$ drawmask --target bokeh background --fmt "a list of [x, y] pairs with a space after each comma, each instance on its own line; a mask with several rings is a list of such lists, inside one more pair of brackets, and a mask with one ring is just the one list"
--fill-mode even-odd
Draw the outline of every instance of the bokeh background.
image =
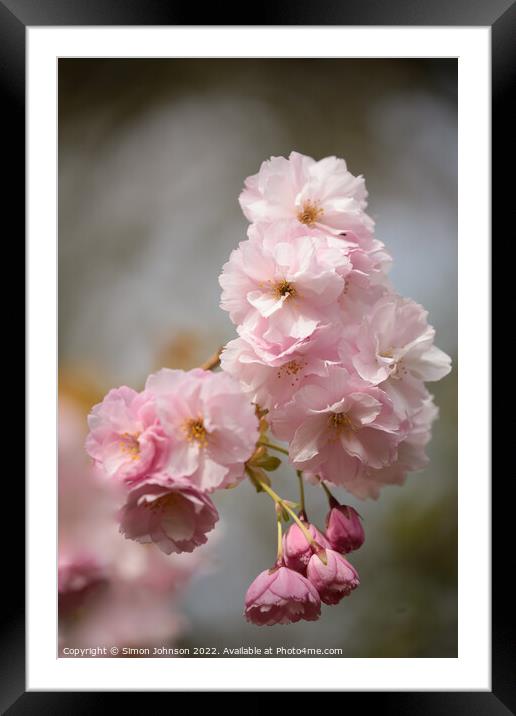
[[[398, 291], [424, 304], [437, 331], [437, 344], [455, 360], [453, 373], [432, 387], [440, 412], [429, 449], [432, 464], [423, 472], [410, 476], [404, 487], [386, 487], [378, 503], [347, 499], [365, 517], [366, 545], [351, 559], [361, 575], [361, 587], [337, 607], [324, 609], [319, 622], [262, 628], [246, 624], [242, 617], [243, 597], [250, 582], [275, 556], [275, 523], [270, 501], [247, 484], [215, 497], [221, 517], [208, 568], [182, 594], [179, 607], [186, 626], [174, 642], [185, 646], [340, 647], [346, 657], [452, 657], [457, 655], [457, 76], [456, 60], [244, 59], [93, 60], [59, 60], [59, 351], [60, 395], [85, 419], [88, 408], [111, 387], [126, 384], [140, 389], [148, 373], [163, 366], [189, 368], [199, 364], [235, 333], [226, 313], [219, 309], [218, 275], [231, 250], [244, 238], [247, 224], [236, 201], [245, 177], [256, 172], [261, 161], [272, 155], [287, 155], [292, 149], [319, 158], [328, 155], [344, 156], [352, 173], [365, 175], [369, 192], [369, 213], [375, 218], [377, 235], [395, 257], [391, 278]], [[307, 486], [311, 520], [322, 524], [326, 508], [322, 493]], [[283, 495], [296, 499], [295, 475], [279, 470], [274, 478]]]

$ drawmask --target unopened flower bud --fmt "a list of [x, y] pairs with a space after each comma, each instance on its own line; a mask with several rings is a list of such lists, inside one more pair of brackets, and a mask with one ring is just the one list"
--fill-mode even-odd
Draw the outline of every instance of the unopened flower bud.
[[351, 564], [341, 555], [332, 549], [326, 549], [326, 562], [325, 564], [316, 553], [311, 557], [307, 567], [307, 577], [316, 588], [319, 593], [321, 599], [325, 604], [332, 605], [337, 604], [344, 597], [349, 595], [359, 584], [358, 574]]
[[283, 552], [285, 564], [290, 568], [299, 572], [305, 575], [307, 565], [314, 551], [313, 547], [319, 548], [321, 547], [325, 548], [330, 547], [330, 544], [323, 534], [312, 524], [307, 522], [305, 526], [314, 539], [316, 545], [309, 543], [305, 535], [297, 524], [292, 524], [283, 539]]
[[332, 548], [338, 552], [347, 553], [358, 549], [364, 543], [365, 537], [364, 531], [359, 514], [353, 507], [337, 504], [331, 508], [326, 518], [326, 536]]

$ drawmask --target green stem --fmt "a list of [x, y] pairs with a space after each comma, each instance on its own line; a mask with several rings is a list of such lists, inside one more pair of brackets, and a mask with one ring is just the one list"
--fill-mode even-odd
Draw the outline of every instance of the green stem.
[[278, 513], [277, 518], [277, 536], [278, 540], [277, 553], [277, 563], [279, 564], [282, 562], [283, 556], [282, 530], [281, 517]]
[[267, 439], [263, 438], [259, 440], [259, 444], [263, 445], [271, 449], [275, 450], [288, 456], [289, 454], [288, 450], [282, 447], [277, 445], [270, 442]]
[[313, 537], [303, 523], [295, 513], [289, 506], [271, 487], [261, 480], [255, 475], [254, 479], [267, 494], [289, 514], [301, 530], [310, 545], [312, 545], [315, 541]]
[[321, 481], [320, 484], [327, 496], [330, 507], [334, 507], [339, 505], [340, 504], [337, 499], [333, 496], [329, 489], [324, 482]]
[[306, 518], [305, 503], [304, 481], [303, 480], [302, 471], [296, 469], [297, 478], [298, 476], [300, 495], [300, 510], [302, 515]]

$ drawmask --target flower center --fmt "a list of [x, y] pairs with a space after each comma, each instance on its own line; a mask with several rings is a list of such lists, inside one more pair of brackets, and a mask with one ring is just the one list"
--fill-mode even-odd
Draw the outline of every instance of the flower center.
[[290, 383], [293, 387], [300, 379], [299, 373], [301, 373], [307, 364], [298, 360], [292, 360], [280, 366], [277, 370], [277, 378], [279, 379], [283, 377], [290, 378], [292, 382]]
[[293, 284], [285, 279], [284, 279], [274, 285], [274, 292], [278, 299], [284, 297], [287, 299], [292, 298], [296, 295], [296, 290]]
[[120, 437], [119, 445], [120, 449], [123, 453], [127, 454], [131, 460], [138, 460], [140, 456], [140, 446], [138, 440], [140, 433], [132, 433], [124, 432]]
[[[408, 371], [403, 358], [398, 358], [400, 359], [394, 361], [389, 367], [390, 371], [390, 377], [393, 379], [398, 379], [408, 374]], [[394, 358], [395, 348], [390, 348], [378, 354], [382, 357], [392, 359]]]
[[282, 368], [287, 375], [295, 376], [303, 369], [304, 365], [300, 362], [296, 360], [291, 360], [285, 364]]
[[333, 429], [336, 433], [340, 433], [344, 431], [354, 430], [354, 427], [350, 418], [346, 413], [334, 413], [329, 416], [328, 423], [330, 428]]
[[208, 435], [202, 419], [201, 417], [184, 420], [182, 427], [183, 433], [184, 433], [188, 442], [197, 442], [201, 447], [205, 447], [207, 443]]
[[306, 225], [310, 227], [312, 226], [320, 219], [324, 212], [322, 208], [317, 202], [313, 202], [307, 199], [303, 204], [301, 210], [297, 212], [297, 217], [299, 222]]
[[179, 499], [179, 495], [176, 493], [170, 493], [157, 498], [146, 503], [146, 507], [154, 512], [167, 509], [171, 509], [174, 505]]

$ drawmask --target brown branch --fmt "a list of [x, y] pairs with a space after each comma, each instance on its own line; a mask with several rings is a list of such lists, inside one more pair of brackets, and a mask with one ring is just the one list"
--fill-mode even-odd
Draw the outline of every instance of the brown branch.
[[212, 370], [216, 368], [220, 365], [220, 357], [223, 347], [220, 347], [210, 358], [200, 365], [200, 368], [207, 371]]

